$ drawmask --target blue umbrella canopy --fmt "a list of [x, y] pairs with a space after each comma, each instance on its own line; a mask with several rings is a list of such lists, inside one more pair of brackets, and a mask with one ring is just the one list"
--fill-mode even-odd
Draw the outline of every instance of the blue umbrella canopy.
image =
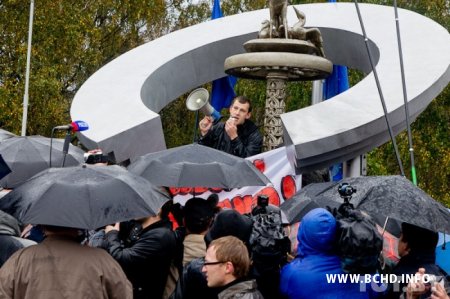
[[0, 179], [1, 179], [7, 175], [11, 172], [11, 170], [4, 160], [1, 154], [0, 155]]

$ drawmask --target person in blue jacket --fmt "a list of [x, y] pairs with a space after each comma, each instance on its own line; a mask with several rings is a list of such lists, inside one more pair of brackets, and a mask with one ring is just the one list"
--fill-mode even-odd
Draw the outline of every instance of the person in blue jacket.
[[297, 256], [293, 261], [282, 268], [280, 289], [283, 296], [290, 299], [313, 298], [319, 299], [322, 298], [330, 299], [337, 298], [341, 299], [346, 298], [371, 298], [368, 290], [366, 291], [365, 285], [361, 288], [359, 282], [355, 283], [348, 281], [339, 283], [336, 276], [336, 282], [332, 283], [327, 279], [334, 274], [345, 274], [341, 267], [341, 261], [334, 248], [337, 225], [334, 216], [329, 212], [322, 208], [318, 208], [312, 210], [305, 215], [301, 221], [297, 237], [298, 243]]

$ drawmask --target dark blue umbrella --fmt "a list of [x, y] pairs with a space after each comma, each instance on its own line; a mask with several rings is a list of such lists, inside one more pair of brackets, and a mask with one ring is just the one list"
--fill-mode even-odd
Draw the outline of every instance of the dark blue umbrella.
[[11, 172], [11, 170], [6, 163], [3, 158], [1, 154], [0, 155], [0, 179], [1, 179], [7, 175]]

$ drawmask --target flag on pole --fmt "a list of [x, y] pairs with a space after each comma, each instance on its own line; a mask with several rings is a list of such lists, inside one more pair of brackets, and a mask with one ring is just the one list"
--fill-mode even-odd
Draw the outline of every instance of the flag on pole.
[[[349, 89], [348, 74], [347, 66], [333, 65], [333, 71], [331, 75], [325, 80], [323, 87], [323, 92], [324, 100], [327, 100]], [[331, 181], [340, 181], [343, 177], [343, 165], [341, 162], [330, 167], [330, 177]], [[328, 0], [328, 2], [336, 2], [336, 0]]]
[[[214, 80], [212, 85], [211, 100], [211, 105], [219, 112], [224, 108], [228, 108], [231, 104], [231, 102], [235, 96], [234, 87], [238, 79], [233, 76], [227, 76]], [[211, 20], [219, 18], [223, 16], [220, 5], [220, 0], [214, 0]]]
[[[325, 79], [323, 87], [323, 92], [324, 100], [327, 100], [349, 89], [348, 74], [347, 66], [333, 65], [333, 71], [331, 75]], [[341, 163], [331, 165], [330, 170], [330, 177], [331, 181], [340, 181], [343, 177], [343, 164]]]

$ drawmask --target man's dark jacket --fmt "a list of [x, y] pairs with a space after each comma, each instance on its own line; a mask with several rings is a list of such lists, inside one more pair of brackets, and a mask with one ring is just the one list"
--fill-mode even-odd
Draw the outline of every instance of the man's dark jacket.
[[233, 140], [231, 140], [225, 130], [225, 123], [221, 122], [214, 125], [205, 136], [201, 137], [197, 143], [207, 146], [226, 152], [230, 154], [244, 158], [261, 153], [263, 139], [256, 125], [251, 120], [246, 120], [243, 124], [238, 126], [238, 137]]
[[139, 226], [132, 227], [131, 236], [126, 242], [126, 246], [123, 245], [119, 237], [119, 231], [111, 231], [106, 234], [106, 248], [113, 257], [122, 267], [127, 277], [133, 285], [133, 298], [137, 299], [162, 298], [168, 275], [170, 266], [175, 254], [176, 244], [176, 240], [175, 235], [171, 229], [171, 222], [165, 219], [152, 224], [141, 231]]

